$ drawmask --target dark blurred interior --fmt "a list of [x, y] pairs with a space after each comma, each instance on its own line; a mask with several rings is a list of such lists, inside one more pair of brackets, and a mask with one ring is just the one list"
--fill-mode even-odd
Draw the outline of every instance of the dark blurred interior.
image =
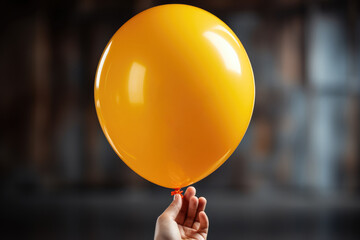
[[[200, 7], [218, 16], [234, 30], [246, 49], [253, 66], [256, 85], [256, 103], [253, 117], [246, 135], [236, 151], [223, 166], [207, 178], [194, 185], [198, 190], [198, 194], [207, 197], [210, 222], [209, 239], [360, 239], [360, 163], [360, 3], [356, 0], [274, 0], [202, 0], [197, 1], [175, 1]], [[41, 1], [7, 1], [1, 3], [0, 70], [1, 74], [0, 203], [0, 239], [152, 239], [156, 218], [171, 201], [170, 190], [153, 185], [132, 172], [116, 155], [104, 137], [97, 119], [93, 97], [93, 86], [97, 63], [106, 44], [118, 28], [127, 20], [142, 10], [156, 5], [176, 2], [148, 0], [124, 1], [115, 0]]]

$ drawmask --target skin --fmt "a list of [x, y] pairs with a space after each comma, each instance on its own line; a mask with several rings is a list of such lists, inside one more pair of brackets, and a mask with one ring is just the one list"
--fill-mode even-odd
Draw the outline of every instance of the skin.
[[209, 219], [204, 211], [206, 206], [206, 199], [203, 197], [198, 198], [195, 196], [196, 190], [194, 187], [188, 187], [182, 199], [179, 194], [175, 194], [173, 202], [169, 206], [157, 219], [154, 240], [177, 240], [181, 239], [192, 240], [206, 240], [209, 226]]

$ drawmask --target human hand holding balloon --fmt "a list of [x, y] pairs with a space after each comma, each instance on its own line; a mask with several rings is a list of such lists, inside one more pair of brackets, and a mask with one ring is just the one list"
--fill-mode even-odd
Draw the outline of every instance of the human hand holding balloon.
[[206, 199], [202, 197], [198, 198], [195, 196], [196, 190], [194, 187], [188, 187], [182, 199], [180, 194], [175, 194], [173, 202], [170, 205], [158, 218], [157, 220], [154, 240], [169, 240], [188, 239], [205, 240], [207, 237], [209, 225], [209, 221], [207, 216], [205, 212], [206, 203]]

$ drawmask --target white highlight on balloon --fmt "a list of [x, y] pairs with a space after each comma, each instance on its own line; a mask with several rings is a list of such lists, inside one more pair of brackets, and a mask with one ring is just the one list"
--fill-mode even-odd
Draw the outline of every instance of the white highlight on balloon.
[[143, 89], [144, 80], [146, 71], [146, 67], [136, 62], [133, 62], [133, 63], [130, 70], [129, 76], [128, 89], [129, 97], [129, 101], [132, 103], [137, 103], [139, 104], [144, 102]]
[[225, 65], [227, 69], [235, 72], [239, 74], [241, 74], [241, 67], [240, 62], [238, 56], [236, 52], [230, 44], [220, 35], [214, 32], [210, 31], [207, 31], [202, 34], [213, 44], [213, 45], [218, 51], [222, 58]]
[[101, 74], [105, 60], [107, 56], [109, 51], [112, 44], [112, 43], [111, 41], [105, 50], [101, 59], [99, 65], [96, 77], [95, 84], [96, 88], [99, 88]]

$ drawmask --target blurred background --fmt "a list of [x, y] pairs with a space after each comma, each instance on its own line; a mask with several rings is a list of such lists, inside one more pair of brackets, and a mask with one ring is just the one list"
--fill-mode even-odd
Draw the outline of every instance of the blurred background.
[[168, 3], [185, 3], [203, 8], [218, 16], [232, 28], [244, 45], [252, 63], [256, 84], [256, 102], [253, 117], [246, 135], [236, 151], [224, 165], [207, 178], [195, 184], [199, 195], [207, 197], [210, 222], [210, 239], [359, 239], [360, 233], [360, 149], [360, 3], [356, 0], [274, 0], [224, 0], [176, 1], [144, 0], [124, 1], [116, 0], [40, 1], [6, 1], [1, 4], [0, 70], [1, 74], [0, 103], [1, 122], [0, 157], [0, 239], [152, 239], [156, 218], [171, 201], [170, 190], [151, 184], [134, 173], [119, 159], [106, 140], [97, 119], [93, 97], [93, 87], [97, 63], [106, 44], [119, 27], [138, 12], [153, 6]]

